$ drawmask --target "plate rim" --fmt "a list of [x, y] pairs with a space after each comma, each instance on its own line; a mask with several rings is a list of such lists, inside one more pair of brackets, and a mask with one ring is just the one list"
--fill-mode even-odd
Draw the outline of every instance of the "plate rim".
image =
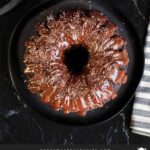
[[[136, 34], [140, 45], [141, 50], [143, 54], [142, 57], [141, 55], [143, 61], [141, 65], [142, 66], [141, 70], [142, 70], [141, 74], [139, 78], [140, 78], [137, 84], [138, 84], [135, 89], [134, 87], [134, 92], [126, 102], [124, 106], [120, 109], [115, 114], [108, 118], [102, 121], [94, 123], [86, 124], [82, 124], [78, 123], [74, 125], [67, 122], [68, 123], [64, 123], [61, 121], [57, 121], [53, 119], [49, 119], [49, 118], [51, 117], [47, 117], [48, 115], [42, 113], [42, 115], [40, 112], [40, 111], [34, 108], [25, 100], [24, 99], [18, 89], [13, 78], [13, 76], [11, 66], [11, 49], [13, 42], [12, 43], [14, 36], [15, 38], [15, 32], [16, 34], [17, 30], [22, 22], [26, 19], [27, 19], [26, 17], [34, 11], [32, 10], [38, 9], [40, 7], [39, 13], [47, 9], [47, 8], [41, 6], [45, 6], [45, 4], [49, 3], [53, 3], [48, 6], [50, 7], [60, 2], [67, 1], [69, 0], [56, 0], [55, 2], [53, 1], [49, 1], [40, 3], [36, 5], [27, 11], [23, 17], [19, 20], [12, 33], [10, 37], [8, 48], [8, 64], [9, 72], [11, 79], [12, 82], [15, 89], [22, 100], [23, 101], [33, 110], [36, 112], [38, 112], [38, 114], [46, 117], [47, 118], [50, 120], [55, 121], [55, 122], [67, 125], [78, 126], [88, 126], [100, 124], [104, 123], [114, 118], [122, 111], [126, 108], [133, 98], [135, 93], [137, 89], [143, 74], [144, 70], [144, 64], [145, 66], [144, 58], [145, 60], [143, 48], [140, 40], [138, 36], [133, 27], [132, 25], [132, 27], [134, 30], [134, 34]], [[97, 0], [93, 0], [94, 3]], [[113, 8], [111, 9], [115, 9], [117, 8]], [[128, 20], [127, 21], [131, 24]], [[109, 5], [108, 7], [110, 7]]]

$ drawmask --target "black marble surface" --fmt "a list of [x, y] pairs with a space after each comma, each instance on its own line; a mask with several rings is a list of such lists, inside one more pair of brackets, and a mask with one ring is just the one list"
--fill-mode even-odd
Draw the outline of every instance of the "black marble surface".
[[[50, 144], [64, 144], [62, 145], [71, 144], [150, 144], [150, 138], [138, 135], [132, 133], [130, 129], [130, 118], [132, 110], [133, 100], [131, 102], [121, 113], [114, 118], [104, 124], [91, 126], [85, 126], [79, 127], [63, 125], [49, 120], [43, 117], [27, 106], [19, 97], [16, 93], [11, 82], [8, 70], [7, 58], [8, 50], [8, 44], [12, 31], [16, 24], [29, 9], [38, 3], [42, 2], [47, 0], [24, 0], [20, 5], [10, 12], [0, 17], [0, 144], [17, 144], [43, 144], [41, 143]], [[121, 10], [128, 18], [135, 28], [137, 32], [142, 43], [144, 43], [145, 34], [148, 22], [148, 18], [150, 7], [150, 0], [104, 0], [109, 4]], [[3, 4], [5, 0], [1, 0], [0, 3], [3, 2]]]

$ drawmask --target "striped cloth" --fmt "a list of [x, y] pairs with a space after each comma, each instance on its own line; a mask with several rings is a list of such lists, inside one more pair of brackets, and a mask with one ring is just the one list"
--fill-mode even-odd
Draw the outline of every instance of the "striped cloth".
[[132, 132], [135, 133], [143, 135], [148, 136], [150, 137], [150, 22], [148, 26], [148, 31], [146, 39], [145, 48], [144, 46], [145, 58], [145, 65], [144, 72], [143, 76], [136, 93], [135, 98], [135, 102], [133, 106], [133, 110], [131, 118], [131, 124]]

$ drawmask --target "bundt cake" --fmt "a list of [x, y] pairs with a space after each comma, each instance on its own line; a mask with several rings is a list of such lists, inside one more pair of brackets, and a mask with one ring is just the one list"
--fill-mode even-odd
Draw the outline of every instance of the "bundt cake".
[[25, 46], [24, 61], [25, 67], [24, 72], [27, 78], [27, 85], [29, 90], [40, 97], [41, 101], [47, 104], [55, 110], [61, 110], [66, 114], [73, 112], [83, 116], [85, 115], [87, 111], [92, 110], [99, 107], [103, 107], [105, 103], [116, 98], [117, 97], [117, 93], [121, 85], [127, 82], [127, 76], [126, 69], [129, 61], [127, 52], [124, 48], [126, 41], [122, 36], [120, 36], [116, 26], [101, 12], [97, 11], [93, 11], [85, 12], [81, 10], [65, 10], [56, 15], [49, 14], [45, 22], [37, 23], [36, 28], [35, 26], [36, 33], [26, 41]]

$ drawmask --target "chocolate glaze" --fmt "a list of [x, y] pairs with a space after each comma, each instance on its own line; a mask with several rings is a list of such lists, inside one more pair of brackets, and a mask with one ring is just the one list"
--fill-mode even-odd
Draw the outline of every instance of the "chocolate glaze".
[[[36, 30], [37, 34], [32, 36], [25, 44], [25, 51], [24, 58], [25, 68], [24, 73], [26, 74], [28, 81], [28, 89], [33, 93], [38, 94], [43, 102], [49, 105], [56, 110], [62, 110], [66, 113], [74, 112], [80, 115], [85, 115], [87, 111], [103, 106], [108, 101], [116, 98], [118, 89], [115, 88], [115, 85], [121, 85], [127, 82], [127, 75], [125, 69], [129, 61], [127, 51], [123, 48], [126, 43], [124, 38], [117, 33], [117, 27], [105, 16], [101, 12], [93, 11], [86, 13], [80, 10], [66, 10], [56, 17], [51, 14], [47, 17], [47, 21], [42, 23], [37, 23]], [[89, 58], [88, 62], [80, 74], [71, 73], [64, 62], [64, 54], [67, 49], [71, 48], [72, 45], [81, 45], [87, 48], [89, 54]]]

